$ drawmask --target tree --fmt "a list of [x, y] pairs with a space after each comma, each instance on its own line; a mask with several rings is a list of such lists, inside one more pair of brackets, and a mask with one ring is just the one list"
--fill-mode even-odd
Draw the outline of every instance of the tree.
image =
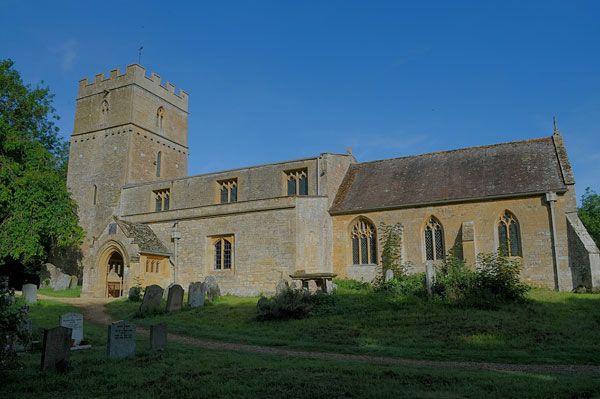
[[582, 205], [578, 210], [578, 214], [584, 225], [594, 240], [596, 245], [600, 247], [600, 196], [589, 187], [588, 187], [582, 197]]
[[52, 248], [66, 248], [80, 244], [84, 231], [78, 226], [77, 207], [66, 188], [66, 144], [59, 136], [55, 122], [58, 118], [52, 105], [52, 97], [48, 88], [39, 86], [33, 88], [23, 83], [11, 60], [0, 60], [0, 264], [8, 260], [18, 261], [34, 270], [46, 259]]

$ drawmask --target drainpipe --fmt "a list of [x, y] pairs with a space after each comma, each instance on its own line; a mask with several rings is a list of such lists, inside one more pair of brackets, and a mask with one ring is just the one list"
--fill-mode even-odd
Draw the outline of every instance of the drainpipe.
[[174, 259], [173, 280], [173, 284], [176, 284], [176, 275], [178, 268], [178, 242], [181, 237], [181, 233], [178, 230], [178, 222], [175, 222], [172, 229], [172, 233], [171, 237], [173, 241], [174, 245]]
[[557, 236], [556, 225], [555, 208], [555, 204], [557, 200], [557, 196], [555, 192], [548, 192], [545, 196], [546, 202], [548, 203], [550, 211], [550, 216], [552, 239], [553, 261], [554, 272], [555, 290], [559, 291], [560, 287], [559, 282], [559, 268], [558, 259]]

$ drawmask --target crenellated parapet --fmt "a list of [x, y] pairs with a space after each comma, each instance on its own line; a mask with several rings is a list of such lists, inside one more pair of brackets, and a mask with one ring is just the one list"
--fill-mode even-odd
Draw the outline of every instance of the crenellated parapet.
[[147, 77], [145, 67], [138, 64], [131, 64], [126, 67], [125, 73], [121, 73], [118, 68], [111, 70], [107, 77], [102, 73], [96, 74], [94, 80], [92, 81], [85, 78], [79, 81], [79, 86], [77, 99], [79, 99], [132, 84], [139, 86], [187, 112], [188, 108], [188, 93], [181, 89], [176, 92], [176, 88], [172, 83], [167, 81], [164, 85], [161, 82], [161, 77], [157, 74], [153, 72]]

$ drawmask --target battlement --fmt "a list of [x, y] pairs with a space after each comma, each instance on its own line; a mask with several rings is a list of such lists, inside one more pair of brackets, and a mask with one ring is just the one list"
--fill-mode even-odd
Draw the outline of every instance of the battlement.
[[93, 82], [85, 78], [79, 81], [78, 99], [128, 85], [135, 84], [157, 95], [175, 105], [187, 111], [188, 107], [188, 93], [181, 89], [176, 93], [175, 87], [172, 83], [167, 81], [164, 85], [161, 82], [161, 77], [153, 71], [150, 76], [146, 76], [146, 69], [142, 66], [138, 64], [131, 64], [126, 67], [125, 73], [121, 73], [118, 68], [111, 70], [107, 78], [103, 73], [96, 74]]

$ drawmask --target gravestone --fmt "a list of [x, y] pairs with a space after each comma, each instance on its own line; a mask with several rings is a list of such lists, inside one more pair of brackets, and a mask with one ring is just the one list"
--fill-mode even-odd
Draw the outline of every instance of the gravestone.
[[22, 291], [23, 297], [26, 303], [36, 303], [37, 301], [37, 285], [33, 284], [24, 284], [22, 287]]
[[166, 300], [167, 300], [168, 294], [170, 288], [176, 284], [172, 283], [171, 283], [164, 289], [163, 294], [163, 299]]
[[335, 285], [331, 279], [325, 279], [324, 284], [324, 292], [328, 294], [330, 294], [334, 292], [336, 287], [335, 286]]
[[157, 312], [159, 309], [163, 294], [163, 290], [160, 286], [156, 285], [152, 285], [145, 288], [143, 300], [140, 306], [140, 313], [150, 313]]
[[79, 346], [83, 338], [83, 315], [79, 313], [72, 312], [63, 314], [59, 318], [59, 326], [70, 328], [72, 331], [71, 339], [72, 339], [73, 346]]
[[124, 358], [135, 354], [136, 342], [136, 326], [132, 323], [123, 320], [115, 322], [108, 326], [107, 355], [109, 358], [116, 359]]
[[69, 277], [71, 278], [70, 279], [69, 288], [76, 288], [78, 285], [78, 277], [73, 275]]
[[61, 275], [57, 276], [53, 286], [50, 287], [56, 291], [59, 291], [68, 289], [71, 281], [71, 277], [69, 275], [65, 274], [59, 274]]
[[392, 269], [387, 269], [385, 272], [384, 281], [387, 282], [391, 281], [394, 277], [394, 273]]
[[426, 287], [428, 295], [431, 298], [433, 294], [433, 286], [435, 282], [435, 271], [433, 263], [433, 261], [427, 261], [426, 264]]
[[286, 280], [280, 279], [276, 286], [276, 295], [279, 295], [286, 291], [289, 287], [288, 283]]
[[172, 312], [181, 310], [183, 302], [184, 291], [181, 285], [176, 284], [169, 288], [166, 308], [167, 312]]
[[50, 329], [44, 330], [43, 345], [42, 351], [41, 366], [41, 371], [52, 370], [64, 371], [68, 368], [71, 343], [71, 329], [60, 326]]
[[191, 308], [203, 307], [205, 298], [205, 290], [204, 283], [200, 282], [194, 282], [189, 285], [188, 296], [188, 303]]
[[218, 285], [216, 278], [213, 276], [207, 276], [205, 279], [204, 283], [206, 287], [207, 299], [210, 302], [212, 302], [221, 295], [219, 286]]
[[166, 346], [167, 342], [167, 328], [166, 324], [163, 323], [159, 324], [150, 326], [150, 341], [152, 350], [164, 350]]
[[319, 289], [317, 284], [316, 281], [312, 280], [308, 280], [307, 283], [307, 288], [309, 293], [311, 294], [315, 294], [318, 290]]
[[30, 350], [32, 346], [32, 321], [30, 318], [26, 318], [21, 321], [17, 327], [17, 334], [22, 337], [12, 336], [12, 348], [17, 352], [22, 352]]

